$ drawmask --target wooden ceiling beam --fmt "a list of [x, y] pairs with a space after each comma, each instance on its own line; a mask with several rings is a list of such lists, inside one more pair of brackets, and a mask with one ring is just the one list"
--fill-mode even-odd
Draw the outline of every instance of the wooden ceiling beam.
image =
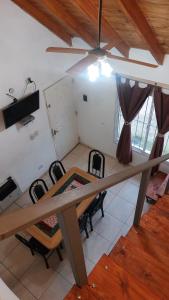
[[66, 10], [60, 1], [61, 0], [54, 0], [56, 1], [50, 0], [41, 0], [41, 4], [42, 2], [46, 8], [60, 21], [64, 23], [64, 24], [72, 29], [75, 34], [80, 37], [92, 47], [94, 48], [98, 45], [97, 44], [95, 40], [84, 28], [76, 19], [75, 17], [74, 17], [68, 12]]
[[[113, 46], [111, 47], [115, 47], [126, 57], [128, 57], [129, 51], [129, 47], [121, 38], [118, 34], [104, 18], [103, 16], [102, 19], [102, 35], [106, 37], [107, 38], [109, 42], [111, 42]], [[98, 11], [95, 6], [94, 7], [91, 0], [84, 1], [80, 0], [73, 0], [73, 6], [74, 6], [81, 11], [81, 13], [88, 17], [90, 21], [94, 24], [95, 27], [98, 27]]]
[[30, 15], [55, 34], [61, 39], [65, 42], [70, 46], [72, 45], [72, 38], [71, 34], [70, 34], [64, 30], [64, 28], [58, 23], [51, 20], [49, 16], [46, 15], [43, 11], [39, 9], [35, 6], [29, 1], [25, 0], [12, 0], [12, 1], [27, 13]]
[[134, 24], [145, 41], [149, 48], [153, 56], [158, 63], [158, 64], [162, 64], [164, 59], [164, 53], [155, 35], [147, 21], [143, 13], [139, 7], [136, 1], [137, 0], [117, 0], [122, 10], [125, 14]]

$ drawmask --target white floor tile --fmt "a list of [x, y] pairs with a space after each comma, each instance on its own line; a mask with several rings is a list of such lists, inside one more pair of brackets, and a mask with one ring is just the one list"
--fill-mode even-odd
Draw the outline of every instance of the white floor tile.
[[18, 279], [22, 277], [22, 276], [26, 271], [32, 264], [37, 258], [37, 256], [32, 256], [30, 250], [20, 243], [14, 249], [5, 259], [3, 263]]
[[83, 248], [85, 257], [89, 259], [91, 261], [96, 264], [97, 262], [104, 253], [108, 250], [110, 243], [111, 242], [105, 239], [94, 231], [90, 234], [90, 238], [85, 240], [85, 241], [83, 244]]
[[100, 217], [102, 218], [97, 219], [97, 221], [94, 225], [94, 231], [99, 234], [104, 238], [110, 241], [110, 242], [114, 241], [115, 238], [120, 231], [123, 225], [123, 223], [118, 220], [110, 215], [106, 213], [105, 214], [104, 218]]
[[40, 298], [40, 300], [63, 300], [64, 298], [67, 294], [71, 288], [72, 286], [67, 280], [58, 273], [55, 273], [54, 277], [53, 277], [52, 281], [46, 291], [44, 292]]
[[118, 194], [118, 196], [123, 198], [125, 199], [132, 204], [136, 204], [138, 195], [139, 187], [139, 186], [132, 183], [128, 181], [121, 189]]
[[[73, 274], [70, 263], [68, 259], [69, 258], [66, 258], [58, 265], [57, 272], [63, 276], [70, 284], [74, 284], [75, 282]], [[89, 274], [93, 268], [94, 267], [94, 263], [85, 257], [85, 262], [87, 274]]]
[[[122, 235], [123, 230], [122, 232], [123, 229], [123, 227], [118, 233], [114, 240], [110, 243], [108, 250], [106, 251], [106, 255], [109, 255], [112, 250]], [[123, 226], [125, 225], [124, 223]]]
[[32, 265], [22, 277], [21, 280], [22, 284], [37, 298], [39, 299], [44, 291], [46, 291], [46, 290], [52, 281], [53, 277], [56, 272], [51, 268], [47, 269], [41, 257], [39, 257], [39, 260], [32, 264]]
[[129, 217], [132, 212], [134, 208], [134, 205], [133, 205], [126, 200], [127, 199], [122, 198], [117, 195], [113, 198], [115, 199], [110, 204], [105, 210], [106, 212], [123, 223], [125, 223]]
[[13, 289], [16, 285], [18, 282], [18, 281], [14, 276], [4, 265], [0, 264], [0, 277], [10, 289]]
[[114, 198], [117, 193], [109, 192], [111, 191], [107, 190], [107, 193], [105, 197], [103, 205], [104, 209], [105, 209], [111, 204], [114, 199]]
[[28, 289], [26, 289], [19, 281], [13, 289], [13, 291], [18, 298], [22, 300], [35, 300], [36, 298], [30, 293]]
[[125, 186], [126, 182], [122, 182], [118, 184], [116, 184], [116, 185], [109, 188], [108, 191], [113, 192], [111, 193], [116, 194]]
[[12, 236], [4, 240], [0, 241], [0, 261], [3, 262], [4, 260], [12, 251], [19, 243], [14, 236]]
[[20, 206], [21, 207], [25, 207], [33, 204], [32, 203], [32, 202], [28, 193], [29, 192], [25, 192], [16, 202], [16, 204]]

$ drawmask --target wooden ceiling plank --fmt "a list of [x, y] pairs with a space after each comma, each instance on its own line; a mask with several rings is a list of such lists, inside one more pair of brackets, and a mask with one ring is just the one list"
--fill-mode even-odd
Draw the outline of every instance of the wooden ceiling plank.
[[[116, 47], [124, 56], [128, 57], [129, 51], [129, 47], [121, 38], [118, 34], [104, 18], [103, 16], [102, 19], [102, 34], [110, 41], [108, 42], [114, 43], [114, 47]], [[94, 25], [96, 27], [98, 27], [98, 11], [95, 6], [94, 7], [91, 1], [91, 0], [84, 1], [80, 0], [73, 0], [73, 4], [76, 8], [80, 10], [83, 15], [84, 13]]]
[[56, 1], [50, 0], [41, 0], [41, 4], [42, 2], [46, 8], [57, 18], [62, 22], [69, 27], [80, 37], [92, 47], [94, 48], [98, 45], [96, 45], [96, 41], [94, 39], [84, 28], [76, 19], [76, 18], [71, 15], [72, 14], [68, 12], [59, 0], [54, 0]]
[[147, 44], [153, 56], [158, 63], [158, 64], [162, 64], [164, 59], [164, 53], [159, 42], [158, 41], [154, 33], [148, 23], [146, 18], [136, 2], [136, 0], [117, 0], [122, 10], [125, 14], [134, 24], [137, 28], [142, 37]]
[[58, 23], [50, 19], [51, 18], [44, 13], [46, 12], [44, 12], [33, 5], [30, 1], [24, 0], [12, 0], [12, 1], [27, 13], [30, 15], [55, 34], [61, 39], [65, 42], [70, 46], [72, 46], [72, 38], [71, 34], [70, 34], [64, 30], [64, 28]]

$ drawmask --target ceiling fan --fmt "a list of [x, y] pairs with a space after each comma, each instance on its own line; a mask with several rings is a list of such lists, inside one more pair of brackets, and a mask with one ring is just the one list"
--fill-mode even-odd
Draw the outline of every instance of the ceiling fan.
[[104, 57], [108, 57], [108, 58], [127, 62], [145, 66], [148, 67], [154, 68], [158, 67], [158, 65], [152, 64], [145, 62], [127, 58], [116, 55], [114, 55], [109, 52], [114, 46], [113, 42], [108, 43], [107, 45], [102, 48], [100, 47], [101, 41], [101, 33], [102, 13], [102, 0], [99, 0], [98, 21], [98, 36], [97, 47], [94, 49], [90, 50], [74, 48], [51, 47], [49, 47], [45, 50], [48, 52], [62, 53], [75, 54], [88, 54], [88, 55], [74, 65], [69, 69], [66, 71], [71, 74], [75, 74], [81, 72], [89, 66], [94, 63], [99, 59]]

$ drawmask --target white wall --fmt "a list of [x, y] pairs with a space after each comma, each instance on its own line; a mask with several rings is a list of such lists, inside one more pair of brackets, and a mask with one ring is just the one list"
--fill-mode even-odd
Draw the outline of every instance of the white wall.
[[[84, 80], [79, 79], [75, 79], [75, 88], [77, 100], [78, 126], [80, 141], [85, 144], [98, 149], [110, 155], [114, 155], [113, 131], [114, 125], [115, 100], [117, 96], [116, 87], [115, 81], [111, 79], [105, 80], [100, 79], [96, 82], [89, 82], [88, 79]], [[86, 94], [88, 98], [87, 102], [83, 102], [83, 94]]]
[[[45, 104], [42, 90], [58, 80], [63, 75], [64, 71], [79, 59], [79, 55], [71, 56], [50, 54], [45, 53], [45, 49], [49, 46], [68, 46], [44, 27], [9, 0], [0, 0], [0, 26], [1, 30], [0, 39], [0, 96], [0, 109], [12, 102], [6, 95], [10, 87], [15, 89], [14, 96], [19, 97], [23, 96], [23, 91], [25, 87], [25, 79], [30, 76], [36, 83], [38, 89], [40, 89], [40, 109], [34, 113], [35, 121], [26, 127], [19, 128], [15, 125], [8, 129], [0, 133], [0, 182], [10, 175], [16, 179], [22, 191], [26, 189], [34, 179], [42, 175], [48, 168], [51, 161], [55, 159], [55, 153], [49, 127]], [[34, 139], [30, 138], [34, 135]]]

